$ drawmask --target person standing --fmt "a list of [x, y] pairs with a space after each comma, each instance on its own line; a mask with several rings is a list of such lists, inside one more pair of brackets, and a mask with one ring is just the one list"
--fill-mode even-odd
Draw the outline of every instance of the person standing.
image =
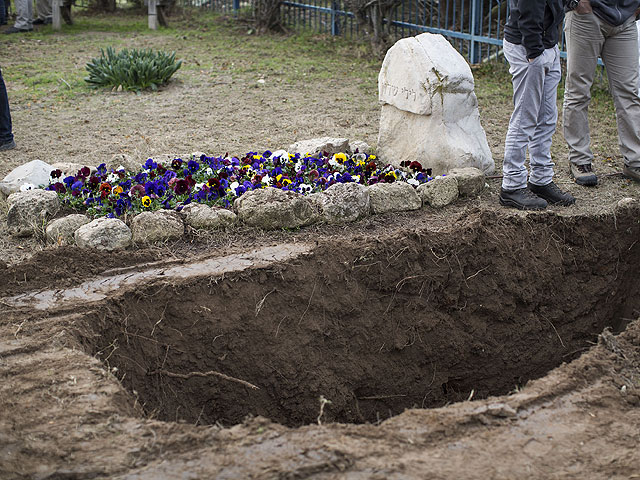
[[588, 109], [591, 97], [590, 93], [599, 56], [605, 65], [616, 114], [620, 150], [624, 159], [623, 176], [640, 182], [640, 98], [638, 94], [639, 57], [638, 46], [638, 33], [635, 23], [635, 16], [640, 8], [640, 0], [568, 0], [567, 5], [566, 20], [564, 28], [567, 52], [567, 73], [563, 106], [563, 127], [565, 139], [568, 145], [570, 172], [576, 183], [585, 186], [596, 186], [598, 180], [592, 166], [594, 156], [590, 148]]
[[10, 150], [16, 147], [16, 146], [12, 132], [12, 127], [11, 118], [6, 87], [2, 76], [2, 72], [0, 68], [0, 151]]
[[[548, 204], [568, 206], [574, 203], [575, 199], [570, 193], [564, 192], [553, 182], [554, 169], [550, 151], [553, 134], [556, 128], [558, 114], [557, 105], [557, 88], [561, 77], [560, 58], [558, 46], [559, 29], [564, 17], [563, 0], [509, 0], [510, 14], [505, 25], [503, 45], [504, 54], [509, 63], [512, 76], [514, 108], [506, 135], [502, 186], [498, 200], [502, 205], [527, 210], [540, 210], [546, 208]], [[530, 175], [525, 167], [527, 148], [529, 152]]]
[[0, 0], [0, 26], [8, 24], [7, 23], [7, 5], [5, 4], [5, 0]]
[[4, 32], [6, 34], [10, 34], [28, 32], [33, 30], [33, 0], [14, 0], [16, 16], [15, 24]]

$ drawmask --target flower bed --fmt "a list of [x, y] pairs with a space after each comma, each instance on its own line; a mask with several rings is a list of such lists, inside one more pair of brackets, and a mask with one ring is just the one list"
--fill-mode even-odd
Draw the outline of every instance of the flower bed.
[[335, 184], [353, 182], [368, 186], [378, 183], [406, 182], [416, 187], [430, 180], [430, 170], [426, 169], [418, 162], [405, 162], [402, 169], [378, 165], [375, 156], [362, 153], [348, 155], [344, 153], [307, 155], [265, 151], [262, 155], [251, 151], [243, 157], [208, 157], [204, 155], [186, 160], [176, 158], [164, 165], [149, 158], [139, 172], [128, 172], [123, 169], [108, 171], [104, 163], [99, 165], [94, 173], [89, 167], [83, 167], [74, 175], [63, 178], [61, 170], [54, 170], [51, 174], [52, 179], [46, 189], [56, 191], [64, 204], [95, 217], [121, 217], [125, 215], [164, 209], [179, 210], [191, 203], [199, 203], [231, 209], [234, 200], [248, 191], [270, 187], [298, 193], [304, 195], [323, 191]]

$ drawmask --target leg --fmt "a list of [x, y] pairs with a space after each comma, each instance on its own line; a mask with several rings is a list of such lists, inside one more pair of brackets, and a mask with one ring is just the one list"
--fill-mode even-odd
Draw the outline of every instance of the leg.
[[36, 17], [40, 20], [45, 23], [51, 23], [52, 17], [52, 0], [36, 0]]
[[608, 77], [616, 112], [620, 149], [623, 156], [625, 165], [636, 168], [640, 167], [640, 98], [637, 93], [638, 75], [638, 48], [637, 31], [634, 20], [630, 19], [625, 24], [612, 30], [610, 35], [606, 38], [602, 52], [602, 58], [607, 70]]
[[14, 29], [25, 30], [32, 30], [33, 28], [32, 24], [33, 18], [33, 2], [30, 0], [15, 0], [14, 2], [16, 13], [16, 21], [14, 25]]
[[567, 69], [563, 107], [563, 124], [564, 136], [569, 148], [569, 161], [576, 165], [590, 165], [594, 155], [590, 149], [590, 142], [588, 116], [588, 108], [591, 97], [590, 92], [594, 77], [597, 62], [604, 40], [597, 18], [593, 13], [587, 14], [578, 14], [574, 11], [567, 13], [564, 29], [568, 56]]
[[545, 63], [546, 74], [544, 80], [544, 86], [542, 102], [537, 121], [537, 126], [529, 146], [530, 166], [531, 173], [530, 178], [530, 184], [541, 186], [549, 184], [553, 178], [553, 164], [550, 151], [552, 140], [556, 127], [558, 114], [557, 103], [557, 88], [561, 78], [560, 56], [558, 48], [556, 47], [550, 51], [554, 54], [549, 56], [549, 61]]
[[506, 190], [513, 190], [525, 188], [527, 183], [527, 171], [525, 164], [527, 147], [535, 131], [543, 95], [544, 83], [544, 62], [547, 55], [547, 51], [532, 61], [528, 62], [525, 49], [522, 45], [515, 45], [504, 41], [504, 53], [510, 65], [510, 73], [512, 73], [514, 110], [511, 117], [505, 142], [505, 153], [503, 165], [503, 177], [502, 188]]
[[7, 23], [6, 16], [6, 10], [4, 0], [0, 0], [0, 25], [4, 25]]
[[13, 141], [12, 126], [8, 97], [5, 84], [3, 79], [1, 69], [0, 72], [0, 146], [12, 144]]

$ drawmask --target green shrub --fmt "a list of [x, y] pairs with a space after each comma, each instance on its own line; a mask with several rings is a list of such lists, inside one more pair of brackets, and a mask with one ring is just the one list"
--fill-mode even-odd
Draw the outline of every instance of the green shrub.
[[101, 56], [93, 59], [85, 66], [90, 75], [85, 79], [93, 88], [108, 87], [115, 89], [121, 88], [125, 90], [138, 91], [149, 88], [155, 91], [161, 85], [166, 83], [182, 64], [181, 60], [175, 61], [175, 52], [167, 53], [162, 51], [154, 52], [150, 49], [139, 50], [135, 49], [124, 49], [117, 54], [110, 46], [105, 50], [101, 49]]

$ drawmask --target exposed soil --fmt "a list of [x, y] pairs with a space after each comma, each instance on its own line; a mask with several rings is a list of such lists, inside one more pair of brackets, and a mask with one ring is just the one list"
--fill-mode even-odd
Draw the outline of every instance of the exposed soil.
[[[367, 220], [344, 228], [339, 237], [324, 232], [289, 234], [286, 245], [267, 237], [249, 247], [199, 255], [188, 260], [103, 253], [102, 269], [83, 269], [89, 252], [69, 249], [43, 263], [43, 254], [4, 270], [0, 323], [0, 407], [2, 411], [0, 460], [4, 478], [509, 478], [632, 478], [640, 466], [640, 326], [639, 265], [639, 206], [613, 208], [599, 216], [493, 212], [469, 206], [456, 218], [439, 218], [426, 211], [408, 216], [401, 223]], [[102, 295], [75, 300], [64, 294], [83, 283]], [[48, 292], [53, 271], [61, 277], [54, 296]], [[136, 284], [123, 281], [124, 275], [147, 275]], [[60, 271], [75, 272], [66, 279]]]
[[[184, 241], [116, 254], [46, 246], [37, 238], [27, 240], [8, 237], [0, 217], [0, 479], [315, 478], [319, 479], [582, 478], [631, 479], [640, 473], [640, 228], [638, 203], [615, 207], [622, 197], [640, 198], [640, 187], [620, 178], [613, 118], [598, 118], [591, 124], [601, 186], [587, 190], [570, 183], [562, 159], [566, 153], [559, 133], [554, 144], [559, 183], [579, 198], [576, 206], [526, 214], [500, 208], [495, 200], [500, 178], [489, 178], [485, 193], [446, 208], [372, 217], [348, 226], [315, 226], [296, 232], [267, 232], [242, 227], [215, 233], [189, 231]], [[139, 157], [202, 150], [212, 154], [284, 147], [299, 139], [330, 135], [375, 142], [378, 118], [374, 80], [369, 91], [337, 78], [288, 84], [279, 81], [277, 72], [261, 72], [267, 81], [258, 87], [255, 72], [227, 74], [217, 64], [210, 70], [188, 70], [158, 94], [97, 94], [62, 103], [17, 101], [11, 104], [18, 149], [0, 153], [0, 176], [33, 158], [96, 164], [119, 152]], [[71, 49], [72, 39], [58, 34], [6, 45], [2, 65], [55, 58], [82, 66], [96, 52]], [[503, 92], [478, 93], [481, 113], [498, 170], [511, 101]], [[132, 35], [131, 45], [176, 49], [183, 38]], [[189, 61], [207, 63], [207, 46], [189, 51]], [[6, 77], [11, 98], [15, 85]]]

